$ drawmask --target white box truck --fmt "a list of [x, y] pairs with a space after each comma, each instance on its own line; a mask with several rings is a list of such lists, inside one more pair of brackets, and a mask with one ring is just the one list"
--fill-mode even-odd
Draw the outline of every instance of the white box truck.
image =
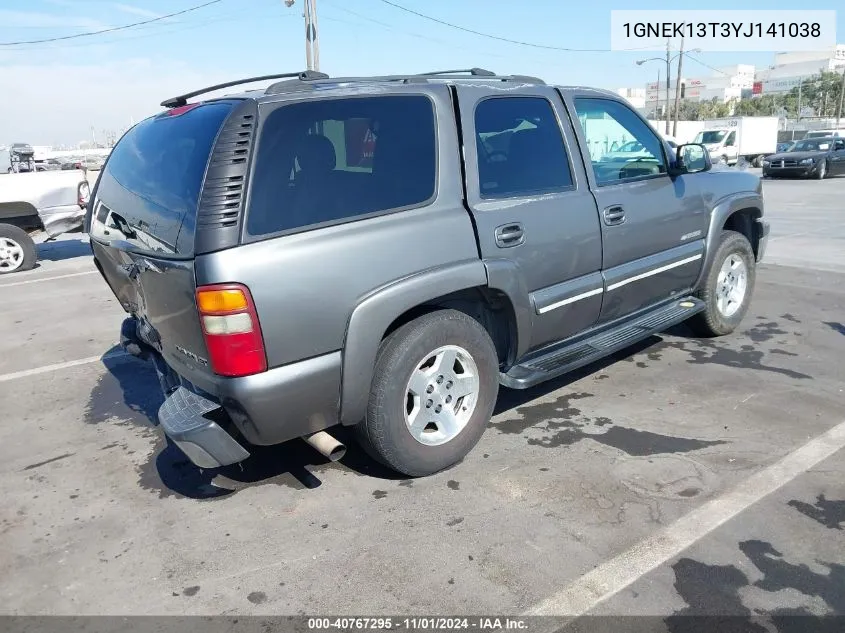
[[775, 117], [733, 117], [705, 121], [704, 128], [696, 136], [694, 142], [704, 144], [708, 149], [713, 162], [721, 162], [731, 165], [737, 164], [740, 157], [759, 167], [763, 156], [776, 152], [779, 119]]

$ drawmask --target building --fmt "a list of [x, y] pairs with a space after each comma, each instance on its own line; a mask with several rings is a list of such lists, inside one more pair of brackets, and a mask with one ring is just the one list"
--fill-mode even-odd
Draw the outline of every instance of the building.
[[643, 109], [646, 103], [646, 90], [642, 88], [621, 88], [616, 90], [616, 93], [627, 100], [634, 108]]
[[[740, 98], [746, 94], [750, 95], [754, 84], [755, 70], [754, 65], [739, 64], [716, 69], [714, 75], [681, 79], [681, 99], [693, 101], [710, 101], [714, 99], [725, 102]], [[646, 83], [644, 112], [649, 116], [660, 116], [665, 112], [666, 100], [666, 86], [665, 80]], [[676, 79], [671, 78], [668, 95], [670, 105], [674, 104]]]
[[779, 94], [786, 93], [823, 71], [841, 72], [845, 66], [845, 45], [840, 44], [828, 50], [820, 51], [779, 53], [775, 55], [774, 64], [768, 68], [759, 70], [756, 74], [752, 91], [753, 95]]

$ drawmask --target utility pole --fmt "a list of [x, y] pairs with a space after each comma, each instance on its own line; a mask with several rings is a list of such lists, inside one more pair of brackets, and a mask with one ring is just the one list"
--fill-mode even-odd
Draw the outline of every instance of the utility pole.
[[845, 67], [843, 67], [841, 84], [840, 91], [839, 103], [837, 108], [836, 123], [836, 128], [839, 128], [840, 121], [842, 114], [843, 106], [843, 102], [845, 102]]
[[683, 36], [681, 39], [680, 50], [678, 56], [678, 65], [676, 81], [676, 89], [674, 111], [673, 131], [672, 132], [673, 137], [677, 135], [677, 128], [679, 113], [679, 107], [681, 87], [681, 77], [683, 54]]
[[801, 104], [802, 94], [803, 76], [799, 80], [798, 102], [797, 103], [797, 119], [800, 120], [801, 116]]
[[311, 7], [312, 39], [314, 70], [319, 71], [320, 69], [320, 53], [319, 49], [318, 24], [316, 6], [316, 0], [310, 0]]
[[671, 67], [670, 56], [670, 39], [667, 38], [666, 51], [666, 84], [665, 88], [666, 92], [665, 121], [665, 134], [669, 136], [669, 104], [670, 82]]
[[[316, 0], [303, 0], [304, 4], [303, 13], [305, 24], [305, 32], [306, 66], [307, 70], [314, 70], [319, 71], [320, 64], [319, 53], [319, 44], [317, 28]], [[295, 4], [295, 0], [284, 0], [285, 6], [289, 8]]]
[[660, 68], [658, 67], [657, 75], [656, 92], [656, 100], [655, 104], [654, 117], [655, 121], [658, 120], [658, 116], [660, 96]]

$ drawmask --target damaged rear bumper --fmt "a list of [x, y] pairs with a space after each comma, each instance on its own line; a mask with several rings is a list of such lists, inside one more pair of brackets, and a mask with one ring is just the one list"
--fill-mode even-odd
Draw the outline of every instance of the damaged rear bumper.
[[181, 379], [167, 364], [158, 352], [138, 338], [136, 327], [137, 323], [134, 319], [126, 319], [121, 328], [120, 345], [128, 354], [153, 362], [165, 399], [158, 411], [157, 419], [166, 436], [177, 445], [194, 464], [201, 468], [216, 468], [240, 462], [248, 458], [251, 454], [214, 420], [223, 420], [227, 416], [220, 403], [201, 393], [192, 385]]
[[249, 453], [228, 433], [215, 422], [205, 417], [210, 413], [221, 408], [219, 404], [191, 391], [183, 386], [178, 386], [166, 399], [158, 410], [158, 420], [164, 432], [185, 454], [194, 464], [201, 468], [215, 468], [240, 462], [249, 457]]

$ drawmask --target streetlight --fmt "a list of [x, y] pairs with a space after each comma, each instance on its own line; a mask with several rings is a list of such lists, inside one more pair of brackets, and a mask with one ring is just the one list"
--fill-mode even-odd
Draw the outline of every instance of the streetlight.
[[[669, 97], [671, 69], [671, 62], [676, 59], [680, 59], [685, 55], [691, 53], [700, 53], [702, 49], [696, 48], [686, 52], [682, 50], [674, 56], [670, 56], [669, 40], [667, 43], [666, 58], [654, 57], [636, 61], [637, 66], [652, 61], [659, 61], [665, 63], [666, 69], [666, 83], [665, 87], [666, 99], [665, 135], [669, 135]], [[677, 118], [677, 100], [679, 99], [680, 79], [681, 64], [679, 60], [676, 94], [676, 104], [675, 109]], [[658, 107], [659, 105], [659, 85], [658, 87]]]

